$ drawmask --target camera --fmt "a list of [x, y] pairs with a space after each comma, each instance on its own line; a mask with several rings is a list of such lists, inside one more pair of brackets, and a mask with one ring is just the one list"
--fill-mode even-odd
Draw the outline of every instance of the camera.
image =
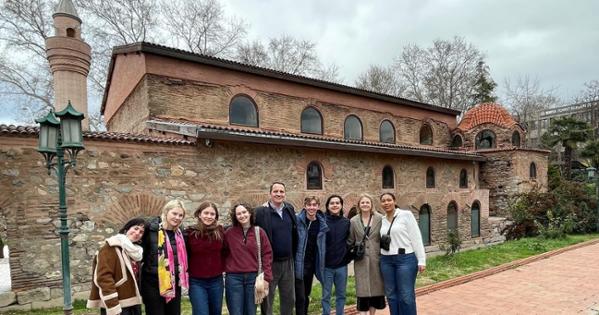
[[385, 234], [382, 234], [380, 240], [380, 247], [383, 249], [388, 251], [390, 248], [391, 238], [389, 235]]

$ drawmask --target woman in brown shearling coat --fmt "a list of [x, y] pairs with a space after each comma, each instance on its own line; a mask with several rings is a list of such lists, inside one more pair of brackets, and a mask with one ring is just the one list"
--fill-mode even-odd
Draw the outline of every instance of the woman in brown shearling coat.
[[356, 286], [357, 308], [360, 314], [375, 314], [376, 309], [385, 309], [384, 286], [379, 264], [380, 256], [380, 232], [383, 216], [375, 211], [372, 197], [366, 194], [362, 194], [358, 201], [358, 214], [353, 217], [350, 221], [350, 233], [348, 239], [348, 244], [351, 245], [358, 243], [364, 238], [365, 231], [368, 233], [365, 239], [365, 253], [363, 258], [354, 262], [354, 269]]
[[136, 244], [143, 237], [145, 221], [141, 218], [135, 218], [126, 223], [117, 235], [108, 238], [94, 259], [91, 291], [87, 304], [87, 308], [101, 308], [101, 315], [141, 315], [141, 305], [142, 301], [137, 282], [139, 265], [143, 255], [143, 248]]

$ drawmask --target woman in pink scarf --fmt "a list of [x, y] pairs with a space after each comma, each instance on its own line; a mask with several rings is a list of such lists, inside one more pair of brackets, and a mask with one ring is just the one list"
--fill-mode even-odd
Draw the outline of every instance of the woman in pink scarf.
[[144, 251], [143, 265], [141, 275], [141, 294], [147, 315], [179, 315], [181, 311], [181, 288], [189, 289], [189, 283], [187, 269], [187, 257], [184, 239], [180, 227], [185, 215], [185, 208], [179, 200], [172, 200], [165, 205], [160, 218], [153, 218], [146, 226], [142, 244]]

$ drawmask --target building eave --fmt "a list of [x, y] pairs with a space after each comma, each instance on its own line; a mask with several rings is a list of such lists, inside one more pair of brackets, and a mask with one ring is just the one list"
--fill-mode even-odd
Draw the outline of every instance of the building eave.
[[461, 152], [431, 148], [419, 148], [394, 144], [379, 143], [312, 136], [299, 135], [277, 132], [268, 132], [257, 130], [247, 130], [216, 126], [187, 123], [182, 124], [152, 120], [146, 123], [149, 129], [173, 133], [190, 137], [194, 136], [200, 139], [204, 139], [207, 146], [215, 140], [290, 146], [333, 150], [388, 154], [408, 156], [438, 158], [452, 160], [485, 161], [486, 157], [477, 153]]

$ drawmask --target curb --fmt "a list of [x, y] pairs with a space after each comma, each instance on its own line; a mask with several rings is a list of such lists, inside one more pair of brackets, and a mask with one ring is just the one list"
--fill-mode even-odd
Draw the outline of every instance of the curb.
[[[560, 254], [569, 251], [599, 243], [599, 239], [595, 239], [554, 250], [533, 256], [510, 262], [494, 267], [466, 275], [421, 287], [416, 289], [416, 297], [429, 294], [436, 291], [463, 284], [475, 280], [493, 275], [507, 270], [512, 269]], [[355, 305], [351, 305], [344, 308], [344, 314], [349, 315], [359, 314]]]

